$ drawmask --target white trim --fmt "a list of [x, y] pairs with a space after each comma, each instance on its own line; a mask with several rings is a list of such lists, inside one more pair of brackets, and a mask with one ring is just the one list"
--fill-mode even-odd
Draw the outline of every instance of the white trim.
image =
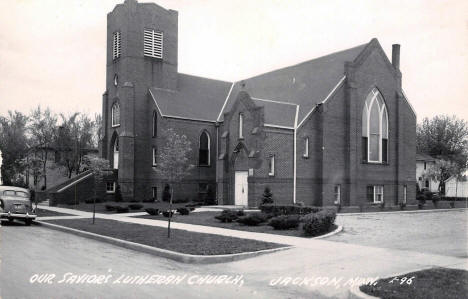
[[[106, 194], [114, 194], [115, 192], [116, 187], [116, 183], [114, 182], [106, 182]], [[112, 183], [113, 187], [112, 190], [108, 190], [107, 188], [107, 184], [110, 183]]]
[[294, 130], [294, 127], [283, 126], [277, 125], [263, 123], [265, 124], [262, 126], [266, 127], [279, 128], [283, 129]]
[[297, 104], [296, 109], [294, 127], [294, 138], [293, 143], [294, 141], [293, 148], [293, 160], [294, 158], [293, 165], [293, 202], [295, 205], [296, 201], [296, 196], [297, 176], [297, 130], [298, 126], [297, 125], [298, 117], [299, 107]]
[[210, 120], [201, 119], [185, 117], [169, 115], [163, 115], [163, 117], [170, 118], [186, 120], [197, 121], [205, 122], [216, 123], [216, 121]]
[[259, 98], [251, 97], [251, 99], [256, 100], [275, 103], [282, 104], [284, 104], [298, 106], [298, 104], [286, 102], [279, 101], [267, 99], [263, 99]]
[[228, 100], [230, 96], [233, 89], [234, 83], [235, 82], [233, 82], [226, 98], [224, 103], [218, 116], [216, 120], [216, 121], [220, 121], [219, 120], [224, 110]]
[[240, 139], [244, 138], [243, 130], [244, 122], [243, 117], [243, 113], [241, 113], [243, 112], [239, 113], [238, 126], [238, 138]]
[[[339, 86], [343, 83], [346, 78], [346, 76], [343, 76], [341, 79], [330, 92], [325, 99], [321, 102], [322, 104], [326, 103], [331, 96], [332, 96]], [[304, 117], [297, 127], [300, 128], [305, 121], [311, 114], [314, 111], [316, 106], [314, 106], [310, 112]]]
[[271, 157], [270, 155], [269, 171], [268, 175], [271, 176], [275, 176], [275, 155], [272, 155]]
[[68, 188], [76, 184], [94, 174], [92, 173], [90, 173], [81, 178], [61, 188], [56, 192], [59, 193]]
[[416, 118], [417, 118], [417, 115], [412, 105], [409, 101], [403, 89], [401, 89], [403, 95], [406, 101], [409, 105], [412, 111]]
[[304, 151], [303, 156], [304, 158], [308, 158], [309, 156], [309, 137], [307, 136], [303, 139], [304, 141]]
[[152, 146], [152, 166], [155, 166], [153, 167], [157, 166], [157, 150], [156, 146]]

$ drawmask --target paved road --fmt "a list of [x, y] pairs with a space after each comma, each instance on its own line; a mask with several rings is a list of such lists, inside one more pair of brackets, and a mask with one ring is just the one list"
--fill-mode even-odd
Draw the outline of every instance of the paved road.
[[468, 210], [461, 210], [415, 213], [382, 213], [359, 215], [339, 215], [336, 222], [344, 227], [343, 233], [327, 238], [327, 240], [378, 247], [417, 251], [419, 252], [453, 256], [458, 257], [468, 257]]

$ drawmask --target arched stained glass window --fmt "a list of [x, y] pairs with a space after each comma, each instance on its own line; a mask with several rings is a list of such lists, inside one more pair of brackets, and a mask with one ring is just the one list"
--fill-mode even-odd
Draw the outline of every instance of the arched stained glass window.
[[203, 131], [200, 136], [199, 143], [199, 165], [202, 166], [209, 166], [210, 164], [210, 138], [207, 132]]
[[368, 95], [362, 113], [362, 152], [363, 160], [367, 162], [384, 163], [388, 161], [387, 157], [388, 137], [388, 115], [386, 106], [383, 98], [378, 90], [375, 87]]
[[112, 126], [119, 126], [120, 124], [120, 108], [118, 103], [114, 103], [112, 106], [111, 110]]
[[152, 137], [157, 137], [157, 112], [155, 111], [153, 111], [152, 122]]

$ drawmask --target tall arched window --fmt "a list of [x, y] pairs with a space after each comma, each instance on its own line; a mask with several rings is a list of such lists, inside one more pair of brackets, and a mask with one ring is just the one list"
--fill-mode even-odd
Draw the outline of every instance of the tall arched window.
[[153, 111], [152, 124], [152, 137], [157, 137], [157, 112], [155, 111]]
[[119, 126], [120, 124], [120, 108], [118, 103], [114, 103], [111, 109], [112, 126]]
[[114, 142], [113, 149], [113, 167], [114, 169], [118, 169], [119, 159], [119, 138], [117, 137]]
[[363, 108], [362, 117], [362, 148], [363, 160], [367, 162], [381, 163], [385, 163], [389, 160], [387, 159], [388, 135], [388, 115], [385, 103], [379, 91], [374, 87], [367, 97]]
[[203, 131], [200, 136], [199, 143], [199, 165], [202, 166], [209, 166], [210, 164], [210, 138], [207, 132]]

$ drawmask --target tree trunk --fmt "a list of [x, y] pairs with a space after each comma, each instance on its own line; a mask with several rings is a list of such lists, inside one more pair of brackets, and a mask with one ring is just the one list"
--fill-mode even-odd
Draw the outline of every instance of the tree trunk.
[[169, 205], [169, 209], [168, 226], [168, 238], [170, 238], [170, 227], [172, 215], [172, 205], [174, 189], [171, 183], [170, 191], [171, 197], [170, 195]]
[[97, 186], [96, 179], [97, 181], [96, 174], [94, 174], [94, 190], [93, 207], [93, 217], [92, 224], [96, 223], [95, 222], [95, 216], [96, 200], [97, 191], [96, 188]]
[[44, 190], [48, 189], [47, 188], [47, 179], [46, 168], [48, 155], [47, 148], [46, 148], [44, 161], [43, 168], [44, 184]]

